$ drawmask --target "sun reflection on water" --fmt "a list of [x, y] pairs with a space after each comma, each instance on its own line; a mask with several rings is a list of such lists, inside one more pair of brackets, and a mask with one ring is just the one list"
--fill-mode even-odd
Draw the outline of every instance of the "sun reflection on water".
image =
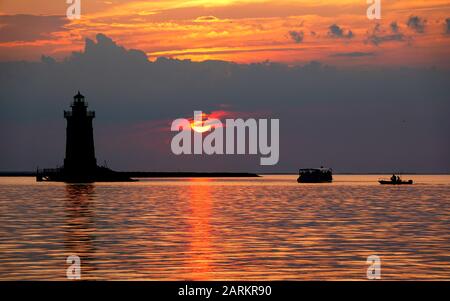
[[189, 268], [192, 272], [188, 276], [189, 280], [207, 280], [212, 268], [210, 266], [213, 259], [212, 257], [215, 253], [213, 249], [213, 243], [211, 240], [211, 229], [210, 222], [212, 211], [212, 201], [210, 193], [211, 186], [207, 185], [200, 185], [207, 183], [209, 179], [190, 179], [193, 185], [189, 185], [188, 189], [190, 209], [191, 211], [187, 217], [189, 221], [190, 228], [189, 234], [190, 240], [188, 253], [190, 256], [189, 260], [187, 261]]

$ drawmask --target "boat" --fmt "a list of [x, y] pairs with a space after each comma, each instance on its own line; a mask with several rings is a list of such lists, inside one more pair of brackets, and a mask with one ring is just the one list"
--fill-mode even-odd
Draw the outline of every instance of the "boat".
[[413, 180], [404, 181], [402, 180], [398, 180], [394, 181], [390, 180], [379, 180], [379, 183], [383, 185], [411, 185], [413, 184]]
[[379, 181], [378, 182], [383, 185], [411, 185], [413, 184], [413, 180], [408, 180], [406, 181], [402, 180], [400, 176], [396, 176], [394, 173], [391, 178], [387, 179], [379, 179]]
[[328, 183], [332, 182], [333, 178], [332, 177], [332, 169], [328, 168], [324, 168], [323, 167], [319, 168], [310, 168], [300, 169], [299, 172], [299, 176], [297, 180], [298, 183]]

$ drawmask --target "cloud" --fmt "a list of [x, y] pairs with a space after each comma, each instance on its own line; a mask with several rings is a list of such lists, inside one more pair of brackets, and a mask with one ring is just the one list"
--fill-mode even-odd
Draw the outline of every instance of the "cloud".
[[[259, 157], [254, 160], [247, 156], [174, 156], [170, 150], [170, 140], [173, 134], [167, 130], [172, 120], [193, 115], [193, 110], [201, 110], [221, 118], [240, 116], [244, 118], [276, 118], [280, 120], [280, 162], [272, 171], [294, 171], [302, 165], [329, 165], [338, 170], [357, 172], [399, 169], [427, 172], [450, 171], [450, 164], [447, 155], [450, 151], [448, 132], [450, 127], [448, 94], [450, 85], [450, 71], [441, 68], [369, 67], [336, 68], [315, 62], [302, 66], [268, 63], [242, 64], [219, 61], [192, 62], [188, 60], [162, 59], [149, 62], [141, 51], [127, 49], [100, 33], [95, 40], [87, 39], [85, 48], [62, 61], [55, 61], [45, 56], [41, 62], [0, 62], [0, 142], [0, 170], [33, 170], [36, 165], [50, 167], [61, 163], [64, 156], [65, 122], [60, 113], [70, 105], [71, 97], [78, 89], [87, 97], [89, 108], [96, 111], [94, 130], [97, 158], [99, 162], [107, 160], [112, 168], [120, 170], [267, 171], [259, 166]], [[336, 54], [345, 57], [369, 56], [369, 53], [350, 53]], [[400, 123], [403, 118], [408, 120], [407, 125]], [[216, 160], [217, 165], [212, 165], [210, 160]]]
[[201, 22], [199, 23], [204, 22], [206, 23], [211, 22], [217, 22], [221, 21], [220, 19], [214, 16], [199, 16], [201, 17], [197, 17], [194, 21], [195, 22]]
[[384, 30], [381, 25], [377, 23], [371, 32], [369, 32], [365, 43], [370, 43], [377, 46], [384, 43], [389, 42], [402, 42], [406, 40], [406, 36], [402, 33], [400, 31], [398, 24], [394, 21], [389, 25], [390, 31]]
[[342, 53], [337, 53], [330, 56], [335, 57], [347, 57], [351, 58], [364, 57], [373, 56], [376, 54], [373, 52], [346, 52]]
[[75, 61], [79, 60], [93, 63], [98, 62], [99, 64], [104, 63], [110, 64], [125, 61], [129, 63], [143, 63], [148, 61], [146, 54], [142, 51], [133, 49], [128, 50], [121, 46], [119, 46], [110, 38], [103, 34], [96, 34], [96, 42], [86, 37], [84, 52], [74, 52], [68, 60]]
[[354, 35], [352, 31], [350, 30], [349, 29], [347, 33], [344, 33], [344, 30], [339, 26], [335, 24], [329, 26], [329, 30], [328, 34], [330, 37], [337, 38], [345, 38], [350, 39], [354, 37]]
[[399, 27], [397, 23], [398, 22], [393, 21], [390, 25], [391, 31], [394, 33], [398, 33], [399, 31]]
[[382, 35], [372, 35], [368, 37], [368, 41], [373, 44], [375, 45], [379, 45], [386, 42], [398, 42], [405, 41], [405, 37], [403, 34], [399, 33], [398, 34]]
[[445, 34], [449, 34], [450, 36], [450, 18], [447, 18], [445, 21]]
[[304, 35], [303, 31], [289, 31], [289, 35], [292, 40], [296, 43], [299, 43], [303, 42], [304, 36]]
[[31, 41], [49, 38], [51, 33], [64, 30], [64, 25], [69, 22], [64, 16], [43, 16], [19, 14], [20, 15], [0, 15], [0, 42], [25, 41]]
[[410, 16], [407, 22], [407, 26], [413, 30], [418, 33], [424, 33], [425, 29], [426, 20], [424, 20], [421, 18], [417, 16]]

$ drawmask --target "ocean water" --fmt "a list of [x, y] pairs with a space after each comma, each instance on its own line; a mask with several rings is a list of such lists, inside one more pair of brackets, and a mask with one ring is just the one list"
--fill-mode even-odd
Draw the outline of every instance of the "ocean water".
[[34, 178], [0, 177], [0, 280], [28, 279], [37, 280], [66, 280], [67, 256], [76, 255], [81, 259], [81, 279], [120, 280], [328, 280], [366, 279], [368, 255], [378, 255], [381, 260], [381, 276], [383, 280], [438, 279], [450, 279], [450, 176], [403, 176], [414, 179], [417, 184], [410, 186], [384, 186], [377, 183], [378, 176], [356, 175], [336, 175], [333, 184], [297, 184], [295, 175], [275, 175], [246, 179], [146, 179], [133, 183], [118, 183], [74, 184], [35, 182]]

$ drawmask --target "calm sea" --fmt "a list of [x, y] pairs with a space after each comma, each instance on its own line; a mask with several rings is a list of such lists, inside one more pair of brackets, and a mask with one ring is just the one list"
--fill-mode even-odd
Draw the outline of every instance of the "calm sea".
[[381, 259], [381, 279], [450, 279], [450, 176], [403, 176], [415, 180], [416, 185], [394, 187], [378, 185], [377, 179], [381, 176], [337, 175], [333, 184], [297, 184], [295, 175], [285, 175], [246, 179], [146, 179], [133, 183], [98, 183], [90, 185], [78, 185], [59, 183], [36, 183], [34, 178], [0, 178], [0, 279], [66, 280], [67, 256], [76, 254], [81, 260], [81, 279], [206, 280], [305, 280], [366, 279], [367, 256], [378, 255]]

